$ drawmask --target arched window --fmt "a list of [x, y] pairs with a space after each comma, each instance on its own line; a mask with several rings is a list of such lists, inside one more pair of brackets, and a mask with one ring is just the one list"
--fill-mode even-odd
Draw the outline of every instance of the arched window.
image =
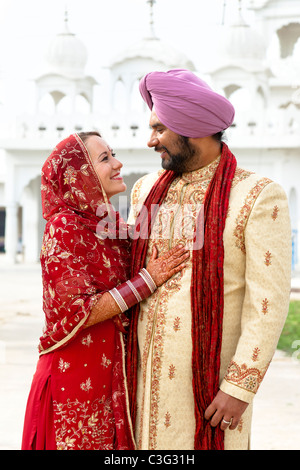
[[75, 110], [77, 113], [86, 115], [90, 113], [91, 109], [90, 103], [89, 102], [87, 98], [84, 94], [85, 93], [80, 93], [82, 94], [76, 95], [75, 100]]
[[286, 58], [293, 55], [294, 47], [297, 41], [300, 37], [300, 23], [291, 23], [284, 26], [278, 30], [277, 29], [277, 33], [280, 43], [280, 54], [282, 59]]
[[140, 80], [139, 79], [135, 81], [132, 87], [131, 98], [131, 110], [135, 111], [140, 113], [143, 112], [144, 108], [143, 104], [144, 102], [139, 91], [139, 82]]
[[42, 114], [48, 115], [50, 116], [55, 114], [55, 103], [53, 97], [50, 93], [48, 93], [44, 95], [39, 102], [39, 112]]
[[56, 90], [57, 91], [52, 91], [50, 94], [52, 97], [54, 101], [56, 107], [60, 101], [65, 97], [65, 94], [61, 92]]
[[126, 93], [125, 86], [122, 80], [119, 78], [116, 83], [115, 86], [113, 96], [113, 106], [115, 110], [120, 112], [122, 113], [126, 112]]
[[265, 106], [265, 97], [263, 91], [261, 87], [259, 87], [255, 90], [250, 90], [249, 88], [243, 87], [236, 85], [230, 85], [226, 87], [225, 92], [228, 97], [235, 108], [236, 113], [235, 116], [235, 122], [238, 126], [240, 124], [248, 126], [250, 130], [252, 130], [261, 123]]

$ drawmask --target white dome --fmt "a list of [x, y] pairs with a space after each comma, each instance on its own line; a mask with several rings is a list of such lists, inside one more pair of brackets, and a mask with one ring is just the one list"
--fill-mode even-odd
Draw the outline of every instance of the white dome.
[[229, 26], [222, 26], [220, 31], [218, 40], [216, 62], [217, 64], [228, 65], [243, 67], [247, 69], [255, 69], [263, 64], [266, 58], [266, 52], [267, 48], [264, 38], [254, 29], [250, 26], [246, 24], [241, 15], [239, 15], [238, 20]]
[[85, 46], [74, 34], [70, 33], [66, 22], [66, 27], [64, 32], [56, 36], [49, 46], [46, 56], [49, 72], [56, 73], [71, 78], [80, 78], [84, 76], [84, 71], [87, 61], [87, 50]]
[[270, 0], [250, 0], [249, 3], [249, 8], [258, 9], [263, 9], [269, 2], [270, 4]]
[[225, 32], [221, 47], [221, 49], [225, 54], [226, 57], [235, 60], [245, 60], [249, 59], [253, 60], [263, 60], [265, 57], [265, 52], [266, 52], [263, 39], [254, 31], [247, 25], [233, 25]]
[[186, 55], [180, 52], [168, 44], [155, 37], [149, 37], [151, 38], [146, 38], [132, 45], [117, 56], [112, 63], [112, 67], [131, 59], [138, 59], [142, 58], [151, 59], [156, 62], [161, 62], [167, 69], [176, 68], [184, 68], [194, 70], [195, 68], [193, 64], [186, 56]]

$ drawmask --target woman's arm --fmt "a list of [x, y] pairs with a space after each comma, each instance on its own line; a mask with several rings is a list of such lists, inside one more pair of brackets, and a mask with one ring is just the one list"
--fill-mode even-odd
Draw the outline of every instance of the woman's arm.
[[[186, 261], [189, 256], [189, 251], [181, 245], [179, 245], [157, 259], [157, 250], [155, 246], [150, 259], [146, 268], [157, 288], [160, 286], [175, 274], [181, 271], [186, 265]], [[101, 297], [91, 310], [91, 312], [85, 326], [88, 327], [111, 318], [123, 311], [110, 293], [106, 292]], [[150, 290], [144, 298], [145, 298], [151, 294]], [[135, 303], [138, 303], [137, 299]]]

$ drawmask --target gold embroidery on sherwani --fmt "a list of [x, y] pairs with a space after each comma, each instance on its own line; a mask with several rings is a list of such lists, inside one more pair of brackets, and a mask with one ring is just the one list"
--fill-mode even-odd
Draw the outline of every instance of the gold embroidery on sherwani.
[[[288, 209], [285, 197], [279, 188], [267, 178], [263, 178], [246, 171], [237, 169], [230, 197], [230, 205], [224, 233], [224, 247], [225, 251], [224, 270], [225, 279], [223, 337], [221, 362], [220, 389], [250, 403], [236, 431], [225, 431], [225, 450], [248, 449], [252, 409], [252, 398], [268, 367], [273, 347], [273, 335], [264, 334], [262, 339], [257, 324], [269, 318], [272, 305], [272, 314], [279, 322], [282, 315], [282, 299], [289, 290], [287, 274], [279, 278], [284, 289], [272, 289], [268, 283], [263, 283], [259, 292], [255, 289], [255, 295], [250, 299], [245, 296], [246, 287], [244, 273], [246, 268], [252, 268], [246, 274], [251, 281], [258, 271], [258, 266], [267, 276], [271, 267], [264, 267], [265, 253], [269, 250], [273, 255], [273, 266], [279, 263], [284, 267], [288, 257], [285, 243], [275, 245], [269, 241], [268, 234], [275, 222], [280, 232], [285, 234], [284, 241], [289, 238], [288, 221]], [[164, 297], [165, 303], [160, 305], [160, 293], [164, 288], [159, 288], [152, 298], [142, 303], [138, 334], [140, 351], [139, 362], [138, 391], [136, 437], [137, 447], [144, 449], [175, 449], [188, 450], [194, 448], [194, 400], [192, 388], [192, 374], [188, 365], [192, 354], [191, 343], [190, 305], [188, 297], [191, 275], [191, 264], [189, 263], [182, 277], [177, 281], [180, 291], [174, 290], [174, 294]], [[199, 171], [197, 177], [182, 175], [178, 189], [178, 201], [201, 202], [207, 185]], [[247, 336], [239, 349], [241, 316], [252, 317], [256, 315], [257, 319], [252, 331], [256, 328], [252, 343]], [[139, 189], [139, 197], [134, 199], [140, 204], [144, 201], [158, 175], [149, 175]], [[153, 325], [155, 309], [162, 310], [165, 321], [162, 338], [157, 337]], [[248, 232], [253, 242], [252, 233], [254, 229], [256, 234], [263, 240], [261, 251], [250, 243], [245, 257], [245, 248]], [[163, 240], [150, 239], [149, 256], [154, 243], [158, 246], [159, 254], [177, 241], [172, 239], [170, 244]], [[157, 346], [156, 353], [160, 352], [160, 367], [155, 370], [161, 375], [156, 375], [153, 384], [152, 367], [156, 357], [151, 353], [155, 342]], [[268, 313], [263, 312], [263, 300], [268, 299]], [[279, 209], [276, 220], [272, 217], [275, 203]], [[156, 398], [155, 413], [152, 412], [152, 398]], [[231, 366], [226, 376], [226, 371], [231, 360], [236, 364]], [[170, 203], [176, 199], [173, 191], [169, 199]], [[180, 198], [186, 183], [184, 198]], [[175, 377], [173, 378], [173, 365], [175, 369]]]
[[250, 191], [246, 197], [244, 203], [236, 220], [236, 227], [234, 231], [234, 235], [236, 238], [236, 242], [235, 244], [238, 249], [239, 247], [244, 254], [245, 252], [244, 231], [249, 217], [254, 204], [259, 194], [262, 190], [267, 184], [271, 183], [271, 180], [267, 178], [261, 178]]
[[253, 172], [245, 170], [241, 168], [237, 167], [236, 170], [235, 175], [232, 182], [232, 188], [242, 181], [243, 181], [249, 177], [253, 174]]
[[[148, 322], [147, 332], [150, 333], [151, 329], [151, 340], [153, 340], [152, 357], [152, 385], [150, 423], [149, 422], [150, 436], [150, 448], [155, 449], [157, 445], [156, 443], [157, 431], [157, 425], [159, 409], [159, 403], [160, 383], [162, 366], [164, 342], [166, 318], [167, 303], [170, 296], [176, 291], [180, 291], [180, 284], [179, 280], [182, 276], [180, 272], [176, 279], [172, 279], [165, 284], [165, 288], [160, 297], [159, 303], [154, 310], [153, 322]], [[144, 364], [143, 370], [146, 371], [146, 364]], [[150, 338], [150, 334], [146, 335]], [[147, 361], [147, 358], [143, 359]]]
[[237, 429], [239, 433], [241, 433], [243, 429], [243, 417], [242, 417], [239, 422], [238, 425]]
[[[162, 382], [167, 378], [169, 382], [176, 383], [177, 371], [177, 363], [172, 360], [168, 363], [166, 358], [170, 353], [165, 349], [171, 347], [166, 342], [166, 335], [174, 334], [178, 335], [184, 325], [184, 315], [190, 323], [190, 313], [185, 311], [182, 317], [177, 314], [173, 319], [169, 308], [169, 303], [174, 294], [179, 293], [182, 287], [182, 278], [187, 269], [191, 270], [192, 265], [190, 258], [184, 271], [178, 274], [158, 289], [152, 298], [142, 303], [140, 311], [139, 327], [142, 337], [140, 343], [140, 370], [137, 427], [137, 442], [138, 448], [142, 448], [144, 436], [142, 432], [149, 432], [148, 442], [143, 445], [150, 449], [158, 449], [158, 428], [162, 425], [165, 430], [171, 428], [171, 416], [175, 423], [176, 418], [172, 414], [177, 411], [172, 408], [166, 409], [162, 406], [161, 394], [166, 392], [166, 385], [161, 389]], [[219, 162], [219, 158], [205, 169], [182, 175], [174, 180], [152, 226], [151, 237], [149, 241], [148, 256], [151, 252], [154, 244], [157, 246], [159, 254], [166, 251], [180, 242], [186, 244], [191, 241], [199, 211], [203, 202], [206, 190]], [[144, 431], [146, 425], [144, 421], [145, 406], [149, 406], [149, 412], [148, 431]], [[150, 404], [145, 403], [147, 394], [146, 385], [150, 380]], [[192, 383], [188, 383], [184, 385], [192, 389]], [[152, 364], [149, 370], [149, 360]], [[189, 210], [184, 211], [187, 205]]]
[[245, 364], [242, 364], [240, 367], [235, 361], [231, 361], [228, 367], [226, 375], [225, 380], [238, 386], [246, 390], [255, 394], [259, 387], [260, 383], [261, 383], [266, 372], [266, 370], [263, 372], [258, 369], [259, 368], [249, 367]]
[[274, 221], [278, 218], [279, 210], [278, 206], [276, 204], [273, 209], [272, 218]]
[[269, 301], [266, 297], [264, 300], [263, 298], [262, 305], [262, 312], [265, 316], [268, 312], [269, 306]]
[[265, 264], [266, 266], [270, 266], [272, 263], [272, 255], [268, 250], [265, 254]]
[[175, 374], [176, 368], [172, 363], [169, 367], [169, 379], [171, 380], [175, 378]]
[[171, 426], [171, 416], [169, 412], [168, 411], [165, 415], [165, 427], [167, 428]]
[[176, 317], [174, 321], [174, 323], [173, 327], [174, 331], [179, 331], [180, 329], [180, 324], [181, 320], [180, 317]]
[[258, 359], [260, 352], [260, 348], [256, 347], [255, 347], [253, 351], [252, 358], [253, 362], [259, 361], [258, 360]]

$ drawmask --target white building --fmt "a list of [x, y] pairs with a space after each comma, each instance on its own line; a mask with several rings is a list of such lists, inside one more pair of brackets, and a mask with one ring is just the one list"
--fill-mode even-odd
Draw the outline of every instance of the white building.
[[[0, 174], [0, 235], [4, 240], [5, 258], [7, 262], [25, 261], [34, 262], [38, 260], [44, 223], [41, 217], [40, 196], [40, 170], [45, 159], [59, 140], [75, 131], [97, 129], [112, 146], [124, 164], [123, 173], [128, 186], [127, 194], [122, 195], [122, 201], [129, 197], [130, 189], [138, 177], [159, 168], [159, 160], [146, 145], [149, 135], [149, 111], [138, 93], [138, 82], [145, 73], [154, 70], [167, 70], [173, 68], [188, 68], [208, 80], [213, 88], [228, 97], [236, 107], [236, 120], [226, 135], [230, 146], [238, 161], [238, 165], [269, 177], [283, 186], [289, 198], [293, 233], [293, 270], [297, 269], [298, 257], [297, 239], [300, 222], [300, 187], [299, 183], [300, 167], [300, 0], [250, 0], [237, 3], [236, 16], [230, 24], [222, 25], [217, 32], [220, 36], [219, 45], [210, 63], [198, 71], [188, 57], [161, 41], [154, 33], [152, 15], [148, 33], [136, 44], [119, 54], [110, 65], [106, 81], [98, 85], [104, 89], [108, 107], [104, 107], [96, 100], [93, 92], [96, 82], [94, 78], [86, 75], [87, 50], [80, 40], [70, 31], [66, 17], [64, 31], [55, 37], [46, 53], [47, 67], [35, 80], [36, 96], [36, 109], [34, 115], [18, 116], [15, 126], [1, 125], [0, 144], [3, 153]], [[246, 7], [255, 19], [251, 28], [245, 21], [243, 15]], [[151, 13], [155, 1], [150, 0]], [[126, 211], [121, 203], [120, 209]]]

